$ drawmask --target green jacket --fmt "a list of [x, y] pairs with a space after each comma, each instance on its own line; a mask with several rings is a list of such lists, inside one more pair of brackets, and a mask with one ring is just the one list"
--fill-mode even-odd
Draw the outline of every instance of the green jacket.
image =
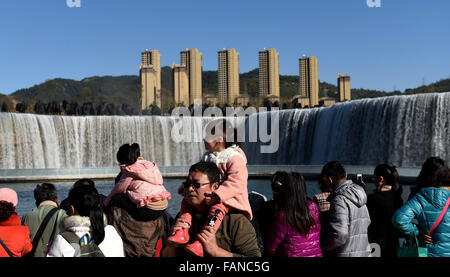
[[[34, 237], [40, 226], [45, 217], [49, 211], [56, 207], [54, 202], [50, 201], [43, 201], [39, 207], [34, 209], [26, 214], [22, 218], [22, 224], [29, 227], [31, 241], [33, 241]], [[52, 217], [48, 223], [38, 244], [33, 257], [44, 257], [47, 250], [51, 234], [55, 228], [54, 235], [55, 236], [60, 232], [60, 224], [63, 219], [68, 215], [64, 210], [60, 209]]]
[[221, 225], [216, 233], [216, 239], [218, 246], [234, 254], [233, 257], [261, 257], [261, 253], [257, 241], [256, 233], [251, 223], [246, 216], [240, 213], [229, 213], [224, 218]]
[[[216, 233], [216, 242], [219, 247], [233, 254], [233, 257], [261, 257], [261, 252], [258, 246], [256, 234], [252, 224], [244, 214], [236, 212], [230, 212], [224, 216], [222, 223]], [[192, 226], [189, 231], [190, 236], [191, 238], [196, 237], [196, 235], [201, 229], [206, 219], [205, 217], [200, 218], [199, 214], [195, 214], [192, 219]], [[178, 249], [184, 249], [179, 247]], [[183, 254], [177, 252], [179, 254]]]

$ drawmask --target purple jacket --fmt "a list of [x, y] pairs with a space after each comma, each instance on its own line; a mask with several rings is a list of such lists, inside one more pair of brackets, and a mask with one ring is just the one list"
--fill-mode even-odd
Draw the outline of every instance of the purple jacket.
[[308, 200], [308, 205], [311, 215], [317, 224], [311, 227], [306, 237], [302, 236], [297, 230], [297, 229], [291, 226], [287, 223], [283, 212], [276, 212], [274, 219], [266, 240], [265, 248], [268, 254], [272, 256], [295, 257], [322, 257], [322, 254], [320, 246], [320, 231], [321, 227], [319, 221], [319, 214], [317, 205], [313, 202]]

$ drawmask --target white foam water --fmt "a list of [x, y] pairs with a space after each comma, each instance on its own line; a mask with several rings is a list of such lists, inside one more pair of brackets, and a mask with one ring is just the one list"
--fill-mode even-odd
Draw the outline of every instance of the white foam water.
[[[404, 167], [418, 167], [430, 156], [439, 156], [446, 161], [450, 161], [450, 155], [447, 150], [450, 146], [450, 93], [430, 93], [406, 96], [394, 96], [350, 101], [320, 108], [273, 111], [279, 115], [279, 121], [270, 129], [279, 128], [279, 148], [274, 154], [261, 153], [262, 142], [244, 142], [242, 146], [250, 164], [323, 164], [331, 160], [339, 160], [345, 164], [362, 165], [375, 165], [384, 162]], [[201, 140], [205, 126], [212, 118], [198, 117], [149, 116], [64, 116], [9, 113], [0, 113], [0, 169], [59, 168], [100, 168], [117, 166], [116, 151], [124, 143], [136, 142], [140, 144], [142, 154], [146, 159], [155, 161], [162, 166], [187, 166], [198, 161], [205, 149]], [[183, 126], [189, 126], [187, 135], [195, 142], [178, 142], [173, 139], [172, 128], [181, 120]], [[250, 120], [261, 115], [255, 114], [244, 120], [248, 132]]]

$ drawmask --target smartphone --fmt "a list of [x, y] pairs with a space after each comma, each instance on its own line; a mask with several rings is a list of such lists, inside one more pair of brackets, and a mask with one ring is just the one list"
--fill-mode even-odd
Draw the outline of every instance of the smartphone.
[[357, 174], [357, 182], [362, 182], [363, 181], [362, 174]]

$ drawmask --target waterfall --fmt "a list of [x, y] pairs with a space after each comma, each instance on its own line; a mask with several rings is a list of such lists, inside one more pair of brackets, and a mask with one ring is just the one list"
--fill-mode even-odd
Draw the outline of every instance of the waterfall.
[[[404, 167], [418, 167], [430, 156], [438, 156], [450, 162], [450, 154], [447, 150], [450, 146], [450, 93], [432, 93], [406, 96], [397, 96], [349, 101], [326, 107], [307, 109], [285, 110], [268, 113], [269, 116], [277, 115], [279, 119], [275, 125], [270, 126], [271, 131], [279, 129], [279, 148], [275, 153], [261, 153], [262, 142], [244, 142], [242, 146], [250, 164], [323, 164], [331, 160], [338, 160], [346, 164], [361, 165], [375, 165], [384, 162]], [[116, 151], [124, 143], [136, 142], [140, 144], [142, 156], [163, 166], [186, 166], [197, 162], [205, 150], [201, 140], [204, 127], [212, 118], [201, 117], [149, 116], [63, 116], [10, 113], [0, 113], [0, 169], [55, 168], [88, 168], [117, 167]], [[255, 127], [249, 122], [261, 120], [262, 112], [236, 121], [246, 125], [246, 132]], [[188, 127], [188, 132], [180, 136], [188, 141], [175, 141], [172, 132], [180, 122], [183, 128]]]
[[321, 165], [332, 160], [338, 160], [345, 164], [360, 165], [376, 165], [382, 163], [387, 163], [405, 167], [420, 167], [429, 156], [438, 156], [450, 163], [450, 154], [448, 150], [450, 146], [450, 93], [431, 93], [406, 96], [394, 96], [350, 101], [336, 104], [329, 107], [280, 111], [279, 140], [280, 147], [277, 153], [271, 154], [261, 154], [258, 150], [260, 143], [247, 143], [242, 146], [247, 155], [250, 164], [296, 164]]

